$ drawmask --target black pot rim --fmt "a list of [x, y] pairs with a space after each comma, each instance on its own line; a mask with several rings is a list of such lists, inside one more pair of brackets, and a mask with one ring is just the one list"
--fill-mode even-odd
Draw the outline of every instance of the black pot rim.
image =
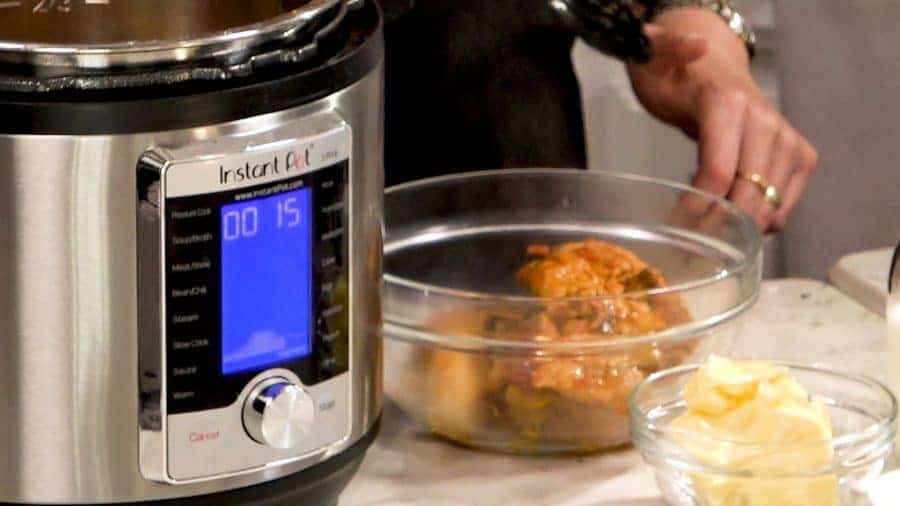
[[0, 134], [75, 135], [111, 135], [158, 132], [214, 125], [288, 109], [313, 102], [350, 86], [372, 72], [383, 60], [382, 15], [377, 3], [370, 0], [362, 8], [349, 12], [345, 20], [348, 37], [345, 46], [328, 59], [312, 67], [293, 71], [287, 68], [269, 75], [234, 81], [230, 80], [219, 83], [190, 83], [182, 86], [69, 92], [64, 94], [25, 93], [8, 92], [0, 95]]

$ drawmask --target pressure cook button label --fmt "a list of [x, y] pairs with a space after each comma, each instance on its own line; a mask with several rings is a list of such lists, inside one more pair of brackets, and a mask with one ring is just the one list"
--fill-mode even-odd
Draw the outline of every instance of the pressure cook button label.
[[197, 218], [208, 217], [212, 215], [212, 209], [208, 207], [204, 208], [200, 208], [183, 210], [172, 210], [170, 214], [173, 219], [180, 220], [184, 220], [188, 219]]

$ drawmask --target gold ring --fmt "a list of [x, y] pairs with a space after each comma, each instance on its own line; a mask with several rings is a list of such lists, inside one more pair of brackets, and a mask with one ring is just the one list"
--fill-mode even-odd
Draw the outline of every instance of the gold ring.
[[757, 173], [747, 174], [739, 172], [738, 177], [751, 183], [758, 188], [763, 195], [765, 201], [776, 210], [778, 210], [782, 203], [782, 198], [777, 189], [772, 185], [761, 175]]

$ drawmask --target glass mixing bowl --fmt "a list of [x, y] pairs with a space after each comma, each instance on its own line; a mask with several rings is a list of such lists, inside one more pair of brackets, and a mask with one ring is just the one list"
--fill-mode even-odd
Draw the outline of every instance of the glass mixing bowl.
[[[385, 206], [385, 388], [388, 396], [430, 432], [460, 444], [492, 450], [531, 454], [594, 452], [629, 443], [628, 399], [633, 388], [651, 372], [702, 360], [712, 352], [726, 351], [738, 335], [740, 317], [757, 299], [760, 284], [761, 238], [751, 219], [728, 202], [684, 185], [640, 177], [595, 171], [522, 169], [463, 174], [411, 183], [387, 190]], [[636, 275], [629, 292], [612, 295], [547, 299], [531, 296], [516, 281], [516, 272], [525, 263], [527, 246], [538, 243], [551, 245], [593, 238], [626, 248], [663, 274], [664, 283], [645, 270]]]
[[812, 400], [820, 401], [826, 406], [832, 423], [833, 437], [828, 443], [833, 448], [834, 458], [830, 466], [801, 473], [753, 473], [709, 466], [697, 459], [685, 448], [696, 447], [711, 451], [746, 452], [751, 455], [773, 459], [802, 459], [805, 453], [821, 451], [824, 441], [792, 445], [761, 445], [716, 439], [674, 429], [668, 424], [686, 410], [682, 392], [685, 382], [698, 370], [696, 365], [678, 367], [652, 375], [635, 390], [631, 403], [631, 420], [634, 442], [656, 474], [657, 482], [668, 503], [674, 506], [711, 506], [722, 504], [801, 506], [841, 505], [846, 506], [873, 506], [868, 493], [885, 469], [895, 431], [897, 401], [888, 389], [873, 379], [820, 367], [782, 363], [809, 393]]

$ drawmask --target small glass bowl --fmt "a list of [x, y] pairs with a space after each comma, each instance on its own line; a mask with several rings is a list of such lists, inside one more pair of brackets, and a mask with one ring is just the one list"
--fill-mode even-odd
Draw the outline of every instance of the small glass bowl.
[[[822, 402], [829, 413], [833, 428], [833, 438], [829, 443], [835, 455], [830, 466], [800, 474], [784, 472], [763, 473], [739, 472], [713, 467], [698, 460], [686, 447], [700, 446], [706, 449], [725, 448], [733, 450], [743, 447], [755, 455], [764, 454], [779, 461], [823, 448], [826, 442], [791, 445], [758, 445], [711, 438], [673, 428], [669, 423], [684, 412], [683, 387], [700, 366], [686, 365], [653, 374], [635, 389], [630, 402], [631, 430], [634, 443], [655, 473], [658, 485], [667, 502], [674, 506], [713, 506], [723, 504], [790, 506], [870, 506], [868, 490], [885, 470], [890, 455], [897, 414], [897, 401], [888, 388], [873, 379], [817, 366], [777, 363], [790, 369], [790, 374], [803, 385], [813, 400]], [[827, 497], [837, 497], [839, 502], [831, 502], [815, 493], [827, 489]], [[723, 494], [728, 500], [706, 497], [714, 494]]]
[[[726, 351], [739, 335], [741, 317], [758, 297], [761, 261], [760, 236], [751, 219], [727, 201], [683, 185], [647, 178], [595, 171], [522, 169], [464, 174], [421, 181], [389, 189], [385, 201], [385, 392], [404, 412], [434, 434], [467, 446], [521, 454], [588, 453], [628, 444], [628, 399], [633, 388], [651, 372], [703, 360], [709, 353]], [[527, 261], [526, 250], [533, 243], [553, 244], [595, 238], [627, 248], [663, 274], [669, 285], [630, 291], [621, 295], [544, 299], [530, 296], [516, 282], [516, 272]], [[658, 317], [655, 329], [641, 321], [624, 331], [619, 314], [635, 306], [652, 307]], [[591, 331], [571, 330], [588, 320], [594, 323]], [[542, 326], [548, 316], [555, 319], [553, 326]]]

